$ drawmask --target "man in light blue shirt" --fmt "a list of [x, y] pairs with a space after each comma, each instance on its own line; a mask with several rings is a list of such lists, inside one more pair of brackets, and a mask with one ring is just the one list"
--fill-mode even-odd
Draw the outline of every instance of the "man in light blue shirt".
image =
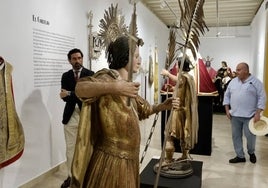
[[257, 160], [255, 154], [255, 150], [256, 136], [251, 133], [248, 126], [250, 119], [254, 116], [254, 122], [260, 121], [261, 112], [265, 109], [266, 95], [262, 82], [258, 79], [249, 73], [249, 67], [247, 63], [242, 62], [237, 65], [236, 70], [236, 78], [232, 79], [228, 86], [224, 96], [223, 104], [225, 107], [227, 117], [231, 120], [232, 128], [232, 137], [235, 153], [236, 151], [236, 157], [229, 160], [229, 163], [237, 163], [246, 161], [243, 146], [243, 142], [242, 137], [244, 132], [247, 142], [247, 151], [250, 157], [250, 161], [255, 164]]

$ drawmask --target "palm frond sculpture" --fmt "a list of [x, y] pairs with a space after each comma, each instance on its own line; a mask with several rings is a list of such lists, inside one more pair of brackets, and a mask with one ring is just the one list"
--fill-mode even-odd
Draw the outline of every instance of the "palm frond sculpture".
[[137, 2], [133, 0], [129, 3], [133, 4], [133, 11], [131, 20], [128, 33], [127, 34], [133, 41], [134, 39], [135, 44], [139, 46], [143, 46], [144, 43], [142, 39], [138, 37], [137, 19], [136, 10], [136, 4]]
[[177, 29], [171, 28], [169, 33], [169, 37], [168, 52], [165, 63], [165, 68], [168, 69], [174, 60], [175, 59], [176, 43], [176, 30]]
[[186, 48], [190, 49], [195, 59], [197, 58], [197, 53], [199, 46], [200, 42], [199, 40], [200, 34], [204, 35], [205, 29], [209, 30], [208, 29], [204, 20], [204, 16], [203, 7], [205, 0], [178, 0], [179, 5], [181, 14], [180, 25], [181, 30], [182, 34], [182, 38], [184, 42], [183, 47]]

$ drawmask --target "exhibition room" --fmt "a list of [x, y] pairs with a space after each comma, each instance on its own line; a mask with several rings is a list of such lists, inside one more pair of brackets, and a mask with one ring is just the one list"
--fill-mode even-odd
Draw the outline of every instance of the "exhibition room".
[[267, 99], [268, 87], [268, 0], [260, 0], [103, 0], [99, 1], [85, 0], [72, 1], [68, 0], [48, 1], [34, 0], [22, 1], [16, 0], [0, 1], [1, 45], [0, 50], [0, 188], [55, 188], [80, 187], [95, 188], [108, 187], [147, 188], [151, 187], [214, 188], [266, 188], [268, 184], [268, 103]]

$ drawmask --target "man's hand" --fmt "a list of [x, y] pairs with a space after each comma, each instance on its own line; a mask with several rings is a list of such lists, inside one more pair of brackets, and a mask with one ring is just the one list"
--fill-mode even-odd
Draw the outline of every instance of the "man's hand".
[[230, 106], [229, 105], [225, 105], [225, 109], [226, 115], [228, 119], [231, 119]]
[[257, 110], [254, 116], [254, 123], [255, 123], [261, 119], [261, 115], [262, 109], [257, 109]]
[[61, 99], [67, 97], [65, 96], [69, 96], [70, 95], [70, 91], [64, 90], [66, 89], [61, 89], [60, 95]]

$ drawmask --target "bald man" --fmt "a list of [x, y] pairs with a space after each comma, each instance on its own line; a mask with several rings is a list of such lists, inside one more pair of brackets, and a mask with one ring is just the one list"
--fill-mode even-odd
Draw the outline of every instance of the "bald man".
[[256, 163], [257, 159], [256, 158], [255, 151], [256, 135], [253, 135], [250, 131], [248, 125], [251, 118], [254, 118], [254, 122], [259, 121], [260, 119], [260, 114], [265, 107], [266, 95], [262, 82], [251, 74], [249, 71], [249, 67], [247, 63], [243, 62], [237, 65], [236, 70], [236, 78], [232, 79], [228, 86], [224, 96], [223, 105], [225, 106], [226, 116], [230, 119], [232, 127], [232, 138], [234, 149], [236, 154], [235, 158], [229, 160], [229, 163], [237, 163], [246, 162], [243, 146], [243, 141], [242, 137], [244, 132], [247, 142], [247, 151], [251, 163]]

